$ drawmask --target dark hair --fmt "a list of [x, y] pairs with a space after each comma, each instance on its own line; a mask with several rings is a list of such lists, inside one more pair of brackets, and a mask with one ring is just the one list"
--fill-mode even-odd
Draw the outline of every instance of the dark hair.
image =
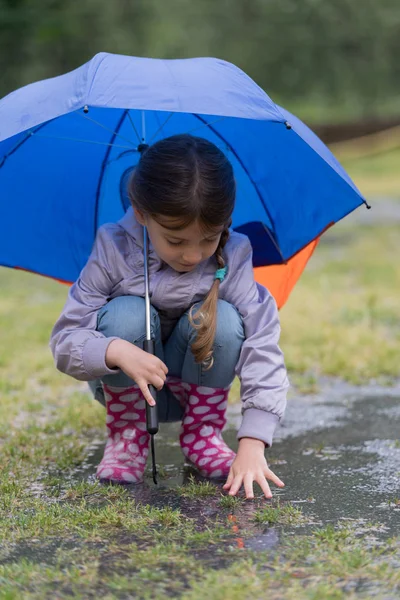
[[[232, 165], [222, 151], [210, 141], [187, 134], [179, 134], [164, 139], [145, 149], [137, 166], [133, 172], [128, 185], [129, 197], [133, 207], [148, 215], [160, 224], [161, 217], [168, 217], [176, 220], [176, 229], [185, 228], [196, 220], [206, 232], [224, 226], [219, 245], [215, 253], [216, 267], [223, 268], [225, 264], [222, 251], [229, 237], [229, 229], [235, 202], [236, 188]], [[190, 321], [198, 333], [191, 347], [197, 363], [206, 362], [209, 369], [213, 364], [212, 351], [216, 328], [217, 304], [220, 281], [216, 279], [205, 299], [201, 308], [194, 315], [190, 311]]]

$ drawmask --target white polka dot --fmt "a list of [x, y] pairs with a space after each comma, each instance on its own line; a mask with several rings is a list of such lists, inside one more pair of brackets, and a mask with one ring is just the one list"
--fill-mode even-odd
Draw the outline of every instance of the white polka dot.
[[132, 453], [136, 454], [139, 453], [139, 446], [135, 443], [130, 443], [128, 446], [128, 450]]
[[207, 387], [203, 386], [199, 386], [198, 388], [197, 386], [197, 392], [201, 394], [209, 395], [215, 393], [215, 388]]
[[213, 434], [214, 429], [210, 426], [203, 426], [199, 432], [202, 437], [207, 437]]
[[189, 404], [192, 405], [198, 404], [199, 400], [199, 398], [193, 395], [190, 395], [189, 400]]
[[215, 424], [220, 425], [221, 425], [221, 426], [225, 424], [225, 421], [222, 419], [217, 419], [216, 421], [215, 419]]
[[146, 430], [146, 423], [141, 422], [137, 422], [139, 423], [136, 423], [136, 426], [139, 430], [144, 431]]
[[191, 385], [185, 382], [182, 382], [181, 384], [182, 388], [183, 388], [188, 391], [192, 390], [191, 389]]
[[129, 392], [131, 393], [121, 394], [119, 398], [119, 399], [121, 402], [128, 403], [135, 401], [137, 398], [138, 397], [136, 392]]
[[136, 477], [136, 476], [131, 473], [127, 472], [123, 472], [122, 474], [122, 478], [126, 481], [131, 482], [136, 482], [138, 481]]
[[234, 460], [234, 458], [232, 458], [228, 460], [226, 464], [227, 466], [231, 466]]
[[149, 453], [149, 450], [146, 448], [142, 450], [142, 452], [143, 456], [147, 457]]
[[114, 471], [113, 470], [112, 468], [104, 468], [98, 473], [102, 476], [100, 477], [107, 477], [112, 475]]
[[214, 404], [218, 403], [226, 397], [223, 395], [218, 395], [206, 399], [207, 404]]
[[111, 403], [109, 407], [111, 412], [121, 412], [126, 409], [126, 406], [124, 404], [112, 403]]
[[183, 423], [188, 424], [190, 424], [194, 422], [194, 418], [191, 416], [186, 416], [183, 421]]
[[118, 454], [118, 460], [128, 460], [132, 457], [131, 456], [130, 454], [125, 452], [126, 453], [122, 453]]
[[189, 459], [194, 463], [196, 462], [198, 458], [198, 454], [194, 453], [189, 456]]
[[222, 475], [222, 470], [218, 469], [216, 470], [215, 470], [208, 476], [213, 477], [221, 477]]
[[209, 448], [205, 450], [204, 451], [204, 455], [209, 456], [210, 456], [214, 455], [218, 453], [218, 449], [216, 448]]
[[199, 450], [205, 447], [206, 446], [206, 442], [203, 440], [201, 440], [195, 443], [193, 447], [194, 450]]
[[140, 456], [139, 455], [136, 459], [137, 462], [141, 464], [145, 464], [146, 463], [146, 459], [144, 457]]
[[115, 423], [115, 427], [119, 428], [122, 427], [126, 426], [128, 423], [128, 421], [120, 420], [122, 421], [118, 421]]
[[139, 410], [141, 410], [145, 408], [146, 402], [144, 399], [140, 399], [142, 400], [137, 401], [134, 405], [135, 408]]
[[136, 413], [132, 412], [126, 412], [128, 413], [124, 413], [123, 417], [124, 419], [133, 420], [138, 420], [140, 417], [140, 415]]
[[220, 448], [221, 448], [221, 446], [225, 448], [226, 446], [225, 442], [221, 439], [218, 437], [214, 435], [209, 441], [210, 441], [210, 443], [215, 445]]
[[182, 451], [185, 456], [187, 457], [189, 455], [190, 451], [190, 449], [189, 448], [184, 446], [183, 448], [182, 446]]
[[193, 413], [196, 414], [204, 414], [210, 411], [210, 407], [206, 406], [197, 406], [193, 409]]
[[213, 462], [212, 462], [210, 466], [214, 468], [215, 467], [220, 466], [224, 461], [224, 459], [218, 459]]
[[227, 406], [227, 401], [222, 402], [219, 406], [218, 404], [217, 409], [219, 411], [225, 410]]
[[125, 443], [122, 441], [117, 444], [116, 443], [115, 450], [116, 451], [118, 452], [124, 449]]
[[110, 423], [114, 421], [114, 416], [107, 414], [106, 419], [106, 423]]
[[133, 439], [135, 436], [135, 431], [132, 429], [127, 429], [122, 433], [122, 437], [126, 439]]
[[182, 390], [181, 391], [181, 386], [175, 385], [169, 385], [170, 390], [173, 392], [181, 392]]
[[148, 436], [146, 435], [142, 435], [139, 439], [139, 444], [143, 444], [148, 440]]
[[120, 432], [116, 432], [114, 435], [114, 442], [116, 443], [120, 442], [121, 436]]
[[198, 461], [198, 465], [201, 466], [203, 466], [209, 463], [212, 459], [209, 457], [203, 457]]
[[182, 443], [188, 444], [192, 443], [195, 439], [196, 436], [195, 435], [191, 433], [184, 436], [182, 441], [184, 442]]
[[207, 415], [203, 415], [201, 419], [201, 422], [210, 421], [214, 421], [215, 419], [215, 414], [211, 414]]

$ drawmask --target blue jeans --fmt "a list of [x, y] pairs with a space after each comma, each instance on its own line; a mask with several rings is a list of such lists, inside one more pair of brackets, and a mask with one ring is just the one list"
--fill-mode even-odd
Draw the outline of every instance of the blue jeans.
[[[238, 361], [242, 344], [245, 338], [243, 322], [239, 313], [234, 306], [223, 300], [218, 300], [217, 309], [217, 326], [213, 349], [214, 364], [208, 371], [195, 362], [190, 346], [197, 333], [190, 324], [188, 317], [189, 310], [182, 315], [166, 342], [162, 344], [160, 319], [156, 309], [151, 305], [151, 335], [155, 340], [155, 353], [167, 366], [169, 370], [168, 375], [180, 378], [185, 382], [212, 387], [226, 387], [231, 384], [235, 376], [235, 367]], [[145, 336], [145, 302], [143, 298], [132, 296], [121, 296], [110, 301], [98, 311], [97, 330], [107, 337], [116, 336], [128, 341], [142, 349]], [[160, 422], [177, 421], [181, 419], [183, 410], [179, 402], [165, 384], [163, 389], [157, 393], [158, 414]], [[114, 375], [107, 375], [100, 379], [88, 383], [96, 399], [104, 405], [104, 395], [101, 388], [101, 382], [114, 387], [129, 387], [135, 382], [121, 371]]]

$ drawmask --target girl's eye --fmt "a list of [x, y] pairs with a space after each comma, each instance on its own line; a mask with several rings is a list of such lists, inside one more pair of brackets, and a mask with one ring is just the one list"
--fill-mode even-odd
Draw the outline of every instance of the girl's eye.
[[182, 244], [182, 241], [176, 242], [174, 242], [167, 240], [170, 245], [174, 246], [178, 246]]

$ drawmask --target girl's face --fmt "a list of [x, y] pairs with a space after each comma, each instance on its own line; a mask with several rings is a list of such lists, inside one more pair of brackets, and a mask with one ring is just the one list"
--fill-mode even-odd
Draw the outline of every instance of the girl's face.
[[166, 263], [175, 270], [179, 272], [189, 272], [196, 268], [200, 263], [213, 255], [217, 249], [224, 226], [212, 230], [206, 231], [202, 230], [198, 222], [194, 222], [183, 229], [177, 230], [171, 228], [176, 222], [175, 218], [163, 217], [162, 225], [150, 217], [134, 209], [136, 218], [139, 223], [147, 227], [148, 234], [154, 249], [159, 257]]

